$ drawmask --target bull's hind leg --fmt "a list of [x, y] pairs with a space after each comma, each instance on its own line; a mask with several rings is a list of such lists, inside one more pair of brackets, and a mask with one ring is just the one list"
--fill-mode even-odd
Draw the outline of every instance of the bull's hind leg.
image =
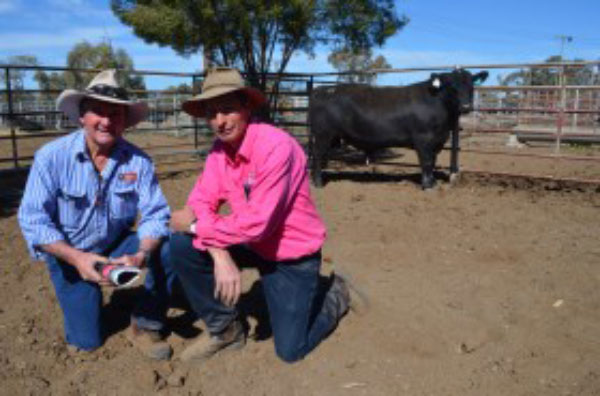
[[318, 188], [322, 187], [323, 185], [322, 174], [322, 161], [314, 152], [311, 161], [311, 178], [314, 186]]
[[329, 145], [329, 142], [320, 141], [316, 138], [312, 148], [311, 159], [311, 178], [314, 186], [318, 188], [322, 187], [323, 185], [322, 169], [327, 166], [327, 153]]
[[311, 178], [314, 186], [318, 188], [323, 187], [323, 182], [322, 169], [327, 167], [329, 153], [332, 147], [332, 144], [340, 139], [335, 139], [336, 134], [328, 134], [316, 133], [313, 138], [311, 149], [311, 157], [310, 161], [311, 167]]

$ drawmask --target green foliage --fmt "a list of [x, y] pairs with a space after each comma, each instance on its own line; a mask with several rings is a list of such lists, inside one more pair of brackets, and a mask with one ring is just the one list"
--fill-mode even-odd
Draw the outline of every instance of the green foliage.
[[[4, 60], [0, 60], [0, 64], [12, 65], [17, 66], [38, 66], [38, 61], [35, 56], [27, 55], [19, 55], [17, 56], [11, 56]], [[22, 90], [24, 87], [24, 80], [26, 71], [21, 69], [10, 69], [9, 73], [10, 77], [11, 89], [14, 90]], [[6, 73], [5, 69], [0, 69], [2, 71], [0, 74], [0, 84], [3, 86], [0, 89], [5, 89], [6, 79]]]
[[336, 51], [330, 54], [328, 58], [329, 63], [338, 71], [348, 73], [339, 76], [338, 79], [343, 82], [352, 83], [372, 83], [378, 76], [373, 73], [368, 73], [369, 70], [391, 68], [384, 56], [380, 55], [373, 59], [372, 56], [372, 51], [369, 49], [357, 51], [341, 50]]
[[193, 92], [192, 88], [189, 84], [185, 83], [181, 83], [178, 85], [173, 85], [169, 86], [164, 90], [167, 92], [174, 93], [172, 92], [183, 94], [192, 94]]
[[[511, 73], [504, 77], [499, 79], [500, 85], [514, 85], [518, 86], [527, 85], [542, 86], [561, 85], [559, 68], [540, 67], [538, 68], [522, 69], [516, 72]], [[581, 67], [567, 67], [565, 70], [565, 85], [595, 85], [600, 84], [600, 76], [596, 70], [591, 66], [585, 66]], [[560, 56], [550, 56], [544, 63], [581, 62], [581, 59], [565, 60]]]
[[[134, 64], [132, 60], [125, 50], [121, 49], [114, 49], [110, 43], [103, 42], [96, 45], [90, 43], [86, 41], [82, 41], [74, 46], [67, 55], [67, 67], [75, 69], [102, 69], [115, 68], [121, 70], [117, 75], [120, 85], [130, 90], [145, 90], [145, 85], [142, 76], [130, 74], [130, 71], [134, 70]], [[66, 88], [83, 89], [87, 86], [96, 73], [84, 72], [80, 70], [70, 70], [63, 72], [57, 72], [47, 73], [43, 71], [38, 71], [34, 78], [38, 83], [41, 90], [50, 91], [62, 90]], [[52, 97], [51, 92], [47, 96]]]
[[[9, 69], [9, 78], [12, 95], [12, 99], [16, 101], [19, 100], [24, 100], [33, 96], [29, 93], [23, 92], [25, 88], [24, 86], [24, 82], [27, 71], [22, 69]], [[4, 60], [0, 60], [0, 64], [20, 66], [37, 66], [39, 63], [35, 56], [27, 55], [19, 55], [15, 56], [11, 56]], [[7, 89], [6, 80], [6, 69], [0, 69], [0, 89]]]
[[250, 83], [264, 90], [266, 86], [266, 72], [282, 73], [286, 68], [293, 54], [298, 50], [314, 56], [315, 45], [324, 44], [339, 48], [347, 48], [355, 50], [367, 50], [374, 46], [380, 46], [407, 23], [407, 19], [397, 17], [393, 0], [165, 0], [111, 0], [112, 10], [124, 24], [131, 26], [136, 34], [147, 42], [171, 47], [182, 55], [189, 55], [202, 50], [208, 64], [236, 66], [247, 72]]

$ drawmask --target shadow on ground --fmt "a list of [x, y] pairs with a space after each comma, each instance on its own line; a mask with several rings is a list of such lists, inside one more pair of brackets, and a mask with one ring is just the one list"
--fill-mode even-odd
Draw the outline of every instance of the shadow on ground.
[[[241, 318], [248, 330], [251, 317], [256, 324], [251, 334], [252, 338], [257, 341], [268, 340], [272, 335], [268, 310], [263, 291], [262, 282], [258, 278], [246, 293], [242, 294], [238, 306]], [[112, 293], [107, 304], [103, 308], [103, 314], [105, 326], [105, 333], [106, 339], [125, 330], [130, 324], [130, 317], [137, 303], [143, 294], [143, 285], [135, 288], [116, 290]], [[172, 332], [186, 339], [191, 339], [196, 337], [203, 331], [194, 324], [198, 318], [191, 309], [182, 292], [178, 289], [170, 306], [183, 310], [181, 314], [167, 319], [167, 332]], [[320, 284], [316, 307], [321, 307], [327, 290], [331, 285], [331, 278], [322, 276], [319, 280]], [[313, 315], [319, 313], [314, 311]]]
[[29, 169], [23, 169], [4, 171], [0, 172], [0, 217], [8, 217], [14, 214], [17, 210], [20, 204], [27, 178]]
[[[336, 181], [351, 181], [361, 183], [392, 183], [409, 182], [415, 184], [415, 186], [420, 187], [421, 181], [421, 173], [383, 173], [368, 171], [327, 171], [323, 173], [323, 178], [324, 184]], [[434, 171], [434, 177], [436, 181], [448, 182], [449, 180], [448, 174], [440, 171]]]

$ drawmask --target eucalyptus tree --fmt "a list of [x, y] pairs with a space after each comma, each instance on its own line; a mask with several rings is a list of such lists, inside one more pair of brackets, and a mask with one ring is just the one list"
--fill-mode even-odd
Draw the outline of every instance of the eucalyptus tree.
[[386, 69], [392, 67], [383, 55], [379, 55], [374, 58], [371, 49], [367, 50], [357, 51], [339, 50], [331, 53], [328, 58], [328, 62], [338, 71], [344, 73], [339, 76], [338, 80], [343, 82], [352, 83], [371, 83], [376, 80], [377, 74], [368, 72], [377, 69]]
[[85, 72], [84, 69], [102, 69], [115, 68], [121, 71], [117, 75], [120, 85], [130, 90], [145, 90], [145, 84], [142, 76], [131, 73], [134, 69], [134, 62], [124, 49], [116, 49], [108, 42], [102, 42], [98, 44], [93, 44], [86, 41], [82, 41], [74, 46], [67, 55], [66, 63], [69, 70], [58, 72], [46, 72], [41, 70], [36, 73], [35, 78], [41, 90], [49, 91], [48, 96], [52, 97], [56, 91], [62, 90], [66, 88], [83, 89], [87, 86], [96, 73], [94, 72]]
[[398, 17], [393, 0], [167, 0], [111, 0], [112, 10], [123, 23], [133, 28], [135, 34], [147, 42], [170, 47], [181, 55], [187, 56], [202, 51], [208, 64], [236, 66], [245, 71], [251, 83], [264, 91], [267, 86], [267, 72], [282, 74], [295, 53], [302, 52], [314, 57], [317, 46], [322, 45], [339, 50], [364, 50], [383, 45], [386, 40], [400, 30], [409, 20], [404, 16]]

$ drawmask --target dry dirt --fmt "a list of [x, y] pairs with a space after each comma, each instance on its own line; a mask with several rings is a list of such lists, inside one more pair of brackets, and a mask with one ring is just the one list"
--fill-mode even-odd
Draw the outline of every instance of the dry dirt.
[[[176, 360], [161, 363], [147, 360], [128, 344], [123, 333], [137, 289], [116, 292], [105, 290], [110, 333], [102, 349], [87, 355], [68, 355], [62, 336], [62, 316], [43, 264], [30, 262], [13, 212], [5, 206], [0, 221], [0, 394], [5, 395], [462, 395], [600, 395], [600, 191], [597, 186], [466, 175], [454, 186], [444, 182], [434, 191], [422, 192], [413, 181], [415, 176], [377, 165], [330, 173], [329, 184], [313, 193], [329, 230], [323, 274], [327, 275], [335, 265], [343, 265], [371, 299], [369, 312], [347, 315], [333, 334], [302, 362], [291, 365], [279, 361], [274, 353], [255, 272], [244, 271], [245, 291], [241, 305], [250, 326], [250, 341], [243, 351], [217, 356], [203, 365], [186, 366]], [[172, 165], [159, 166], [162, 186], [173, 208], [181, 206], [195, 179], [196, 170], [180, 170]], [[193, 326], [183, 309], [172, 309], [169, 321], [173, 330], [168, 339], [175, 349], [175, 357], [201, 329]], [[523, 159], [528, 171], [546, 175], [553, 165], [568, 177], [600, 178], [599, 163], [559, 166]], [[516, 165], [514, 159], [463, 155], [460, 160], [465, 168], [480, 169], [490, 166], [499, 172]]]

